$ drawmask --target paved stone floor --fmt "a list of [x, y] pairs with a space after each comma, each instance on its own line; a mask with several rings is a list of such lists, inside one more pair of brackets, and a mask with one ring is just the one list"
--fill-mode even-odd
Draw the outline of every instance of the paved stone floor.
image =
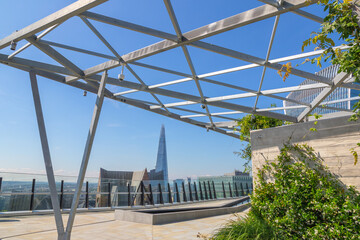
[[[181, 239], [185, 240], [190, 239], [197, 239], [198, 232], [204, 235], [209, 235], [230, 220], [238, 217], [233, 214], [224, 215], [181, 222], [154, 226], [143, 224], [114, 220], [114, 211], [107, 212], [92, 212], [80, 213], [76, 216], [75, 223], [73, 230], [72, 239], [76, 240], [79, 239], [122, 239], [136, 240], [159, 239]], [[51, 215], [31, 215], [33, 216], [12, 217], [0, 218], [0, 239], [7, 240], [47, 240], [56, 239], [56, 233], [54, 217]], [[64, 213], [63, 218], [65, 224], [68, 215]], [[247, 211], [237, 214], [239, 216], [244, 216]]]

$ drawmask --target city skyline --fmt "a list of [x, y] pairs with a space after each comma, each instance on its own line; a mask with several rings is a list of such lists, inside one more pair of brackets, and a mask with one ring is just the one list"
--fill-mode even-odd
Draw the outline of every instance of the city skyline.
[[[123, 104], [105, 99], [87, 172], [96, 177], [99, 168], [132, 170], [147, 166], [151, 169], [156, 153], [159, 123], [164, 123], [167, 127], [168, 153], [170, 178], [183, 178], [194, 175], [218, 175], [237, 169], [242, 170], [243, 161], [232, 152], [240, 151], [244, 144], [238, 139], [232, 138], [145, 111]], [[28, 74], [0, 64], [1, 77], [0, 100], [1, 117], [0, 122], [0, 152], [1, 170], [41, 172], [44, 167]], [[96, 95], [89, 93], [84, 98], [83, 91], [38, 77], [38, 83], [55, 174], [77, 175], [79, 169]], [[184, 32], [261, 5], [260, 1], [233, 1], [219, 13], [217, 3], [207, 4], [200, 2], [185, 1], [173, 3], [176, 14]], [[167, 13], [166, 8], [162, 3], [150, 3], [146, 1], [121, 3], [114, 1], [95, 8], [94, 11], [101, 13], [108, 12], [111, 16], [120, 17], [126, 21], [141, 24], [174, 34], [174, 30]], [[217, 36], [209, 38], [210, 43], [218, 44], [264, 58], [267, 49], [274, 18], [270, 18], [254, 24], [255, 28], [246, 26], [228, 32], [221, 38]], [[34, 6], [30, 1], [20, 0], [14, 3], [4, 2], [0, 12], [7, 20], [0, 23], [2, 38], [16, 31], [66, 6], [69, 2], [57, 0], [50, 4], [46, 1], [39, 0], [36, 12], [26, 11]], [[301, 48], [302, 40], [307, 38], [310, 32], [318, 29], [318, 24], [289, 12], [281, 16], [271, 59], [299, 53]], [[59, 26], [59, 30], [70, 29], [71, 38], [58, 31], [51, 32], [45, 39], [60, 42], [98, 51], [108, 51], [99, 41], [95, 44], [96, 36], [89, 30], [78, 31], [85, 28], [80, 18], [73, 18]], [[195, 48], [188, 47], [199, 74], [247, 64], [246, 62]], [[114, 34], [105, 36], [121, 55], [160, 40], [154, 37], [106, 26], [106, 30], [113, 30]], [[177, 71], [189, 73], [189, 67], [179, 47], [144, 60], [143, 62], [173, 69]], [[221, 76], [213, 76], [216, 80], [253, 89], [258, 89], [262, 68], [256, 68]], [[134, 70], [150, 84], [154, 84], [176, 79], [176, 76], [134, 66]], [[285, 82], [272, 70], [266, 73], [263, 89], [273, 88], [273, 80], [283, 87], [298, 85], [304, 79], [292, 76]], [[75, 57], [77, 65], [82, 68], [100, 63], [103, 59], [95, 61], [85, 56], [62, 50], [58, 50], [68, 57]], [[235, 94], [240, 92], [207, 83], [201, 83], [204, 90], [211, 97], [216, 97], [219, 91], [225, 94]], [[18, 57], [32, 57], [36, 60], [57, 64], [42, 53], [38, 53], [34, 47], [30, 47]], [[169, 86], [168, 89], [189, 89], [189, 94], [198, 95], [194, 82], [187, 82], [179, 85]], [[266, 98], [258, 103], [259, 107], [270, 107], [274, 100]], [[305, 9], [323, 16], [324, 14], [314, 5]], [[253, 105], [254, 98], [235, 100], [243, 104]], [[315, 72], [317, 68], [311, 64], [301, 67], [310, 72]], [[153, 101], [151, 96], [138, 92], [132, 94], [144, 97], [144, 100]], [[189, 110], [203, 111], [201, 107], [188, 105]], [[108, 71], [111, 76], [117, 76], [119, 71]], [[17, 16], [11, 14], [14, 7], [19, 11]], [[150, 7], [161, 14], [145, 11]], [[164, 96], [158, 96], [162, 101], [171, 100]], [[3, 53], [10, 54], [14, 52], [6, 48]], [[188, 18], [190, 13], [199, 17], [192, 19]], [[125, 78], [130, 78], [131, 74], [125, 70]], [[290, 19], [301, 19], [301, 22], [287, 21]], [[208, 11], [199, 11], [205, 4]], [[231, 117], [241, 118], [244, 114], [238, 114]], [[130, 13], [132, 9], [138, 9], [135, 15]], [[109, 90], [116, 90], [114, 86], [109, 86]], [[97, 28], [102, 23], [93, 23]], [[244, 81], [252, 78], [255, 81]], [[211, 106], [213, 111], [219, 110]]]

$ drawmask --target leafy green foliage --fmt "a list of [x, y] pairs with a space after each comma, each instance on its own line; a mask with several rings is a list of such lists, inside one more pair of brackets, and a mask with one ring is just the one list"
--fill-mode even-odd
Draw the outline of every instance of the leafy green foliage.
[[[281, 78], [282, 76], [284, 83], [285, 81], [290, 75], [292, 71], [291, 61], [287, 63], [282, 65], [281, 70], [280, 68], [277, 72], [280, 76]], [[283, 74], [284, 71], [284, 76]]]
[[[239, 218], [234, 221], [230, 221], [226, 226], [222, 228], [210, 239], [212, 240], [217, 240], [240, 239], [253, 239], [270, 240], [277, 239], [274, 230], [268, 222], [261, 218], [261, 217], [250, 212], [248, 216], [244, 218]], [[209, 239], [208, 237], [204, 239]]]
[[353, 108], [354, 114], [350, 117], [349, 121], [356, 121], [360, 119], [360, 101], [358, 101], [358, 102], [354, 104]]
[[243, 159], [245, 160], [244, 167], [244, 172], [250, 172], [252, 168], [251, 165], [251, 144], [249, 143], [248, 142], [244, 149], [241, 150], [241, 152], [235, 152], [233, 153], [239, 156]]
[[237, 126], [240, 127], [239, 131], [241, 140], [246, 140], [250, 138], [250, 131], [252, 130], [269, 128], [283, 125], [283, 121], [278, 119], [271, 118], [269, 117], [256, 115], [248, 114], [238, 121], [238, 122]]
[[358, 161], [358, 155], [357, 150], [356, 152], [354, 148], [351, 148], [350, 151], [352, 154], [354, 158], [354, 165], [356, 165]]
[[[309, 116], [315, 116], [313, 117], [317, 120], [321, 118], [323, 116], [317, 113], [313, 113], [315, 114], [309, 114]], [[310, 132], [317, 132], [317, 130], [315, 126], [318, 124], [318, 121], [314, 121], [314, 127], [309, 129]]]
[[[335, 0], [321, 0], [317, 3], [324, 6], [324, 11], [328, 11], [328, 15], [326, 16], [319, 32], [313, 32], [310, 38], [303, 42], [302, 51], [306, 47], [312, 44], [316, 45], [318, 49], [323, 49], [324, 51], [320, 56], [311, 60], [312, 63], [317, 63], [317, 65], [321, 67], [321, 60], [327, 61], [330, 60], [332, 64], [340, 64], [339, 72], [345, 72], [353, 75], [358, 82], [360, 79], [360, 31], [359, 20], [353, 10], [355, 9], [354, 1], [348, 0], [343, 1]], [[342, 51], [338, 48], [334, 49], [335, 44], [330, 35], [334, 33], [339, 33], [339, 38], [348, 49]]]
[[312, 148], [306, 145], [285, 145], [281, 150], [280, 154], [275, 161], [266, 163], [263, 168], [258, 171], [255, 192], [251, 197], [252, 205], [252, 211], [261, 218], [266, 220], [274, 229], [279, 239], [360, 239], [360, 200], [359, 193], [352, 187], [348, 188], [334, 175], [324, 166], [321, 158], [316, 154]]
[[283, 121], [281, 120], [263, 116], [248, 114], [241, 119], [237, 121], [237, 126], [241, 128], [237, 129], [239, 128], [234, 129], [240, 133], [240, 139], [243, 141], [247, 140], [249, 142], [244, 149], [241, 150], [241, 152], [235, 152], [235, 154], [237, 154], [244, 159], [245, 159], [244, 168], [245, 166], [245, 172], [247, 172], [251, 171], [251, 144], [249, 140], [250, 140], [250, 131], [252, 130], [269, 128], [283, 125]]

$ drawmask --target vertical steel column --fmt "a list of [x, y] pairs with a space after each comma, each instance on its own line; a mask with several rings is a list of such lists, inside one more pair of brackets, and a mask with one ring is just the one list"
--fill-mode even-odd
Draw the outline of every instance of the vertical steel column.
[[203, 192], [202, 191], [201, 182], [199, 182], [200, 198], [202, 200], [204, 200]]
[[231, 185], [229, 181], [228, 186], [229, 184], [230, 197], [232, 198], [233, 197], [232, 192]]
[[131, 206], [131, 196], [130, 185], [129, 182], [127, 186], [128, 190], [128, 206]]
[[196, 182], [194, 182], [194, 186], [195, 196], [196, 201], [199, 201], [198, 190], [197, 192]]
[[213, 199], [211, 189], [210, 182], [208, 181], [209, 197], [211, 199]]
[[187, 202], [187, 198], [186, 193], [184, 181], [182, 181], [182, 186], [183, 194], [183, 198], [184, 202]]
[[189, 182], [188, 181], [189, 195], [190, 201], [193, 201], [193, 199], [191, 187], [191, 183]]
[[179, 204], [180, 202], [180, 197], [177, 183], [175, 181], [176, 195], [176, 199]]
[[50, 153], [47, 137], [44, 119], [41, 104], [36, 75], [33, 71], [29, 71], [31, 86], [35, 108], [38, 126], [41, 143], [45, 166], [50, 192], [51, 201], [54, 213], [54, 214], [58, 236], [58, 239], [64, 239], [64, 227], [62, 219], [57, 190], [56, 189], [56, 185], [52, 163]]
[[111, 184], [109, 181], [108, 186], [108, 207], [112, 208], [111, 207]]
[[205, 198], [206, 200], [210, 199], [208, 197], [206, 186], [205, 180], [203, 183], [204, 188]]
[[145, 187], [143, 182], [142, 180], [140, 184], [141, 186], [141, 205], [144, 206], [145, 204]]
[[64, 208], [63, 207], [63, 203], [64, 191], [64, 180], [61, 180], [60, 193], [60, 209]]
[[225, 189], [224, 182], [222, 182], [222, 185], [224, 198], [226, 198], [226, 194]]
[[70, 240], [71, 234], [72, 229], [76, 212], [78, 205], [82, 187], [85, 176], [86, 171], [88, 164], [91, 151], [96, 131], [103, 102], [104, 98], [104, 93], [107, 77], [107, 71], [106, 69], [102, 75], [100, 84], [98, 90], [97, 97], [92, 118], [88, 135], [87, 140], [84, 151], [83, 156], [76, 187], [72, 203], [66, 230], [66, 240]]
[[154, 205], [154, 201], [152, 188], [151, 184], [149, 184], [150, 198], [150, 202], [153, 206]]
[[245, 195], [242, 182], [240, 183], [241, 191], [241, 196], [244, 196]]
[[1, 193], [2, 183], [2, 177], [0, 177], [0, 191]]
[[235, 185], [235, 193], [238, 198], [239, 196], [239, 194], [236, 182], [234, 183]]
[[217, 196], [215, 188], [214, 181], [212, 181], [213, 190], [214, 194], [214, 199], [217, 199]]
[[162, 184], [158, 183], [159, 196], [159, 200], [160, 204], [164, 204], [163, 196], [162, 191], [161, 185]]
[[35, 181], [37, 180], [33, 179], [32, 182], [31, 194], [30, 199], [30, 204], [29, 208], [31, 212], [33, 209], [34, 196], [35, 190]]
[[170, 185], [170, 183], [166, 184], [168, 185], [168, 197], [169, 203], [173, 203], [171, 190]]
[[89, 208], [89, 190], [88, 181], [86, 181], [86, 187], [85, 191], [86, 189], [85, 202], [85, 207], [88, 208]]

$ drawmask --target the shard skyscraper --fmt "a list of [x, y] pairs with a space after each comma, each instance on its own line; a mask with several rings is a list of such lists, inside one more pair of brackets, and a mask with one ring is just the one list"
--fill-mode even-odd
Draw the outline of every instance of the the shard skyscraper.
[[167, 156], [166, 147], [165, 130], [164, 125], [162, 125], [160, 134], [158, 151], [156, 164], [155, 171], [157, 173], [163, 172], [164, 179], [162, 180], [168, 181], [168, 173]]

